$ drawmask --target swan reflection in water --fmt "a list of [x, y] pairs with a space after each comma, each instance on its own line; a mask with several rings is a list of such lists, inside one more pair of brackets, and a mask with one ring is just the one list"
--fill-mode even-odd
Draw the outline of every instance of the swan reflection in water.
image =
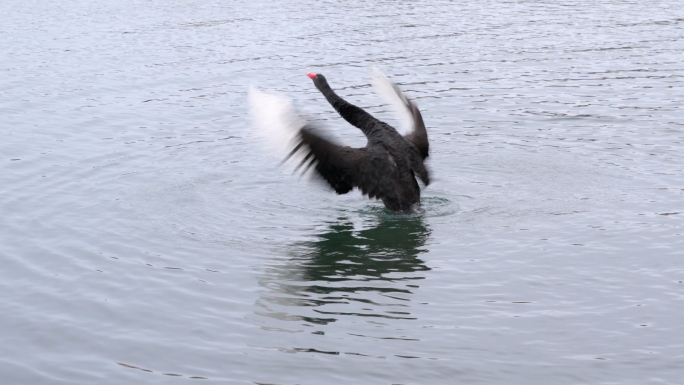
[[327, 226], [327, 231], [317, 235], [317, 240], [297, 243], [291, 246], [286, 258], [274, 261], [268, 268], [260, 282], [267, 290], [258, 301], [256, 313], [271, 318], [322, 325], [350, 316], [373, 317], [377, 322], [383, 319], [413, 319], [409, 310], [411, 293], [418, 288], [418, 281], [424, 279], [424, 272], [430, 270], [419, 257], [430, 234], [421, 217], [404, 215], [376, 218], [370, 225], [365, 223], [360, 230], [351, 221], [343, 219]]

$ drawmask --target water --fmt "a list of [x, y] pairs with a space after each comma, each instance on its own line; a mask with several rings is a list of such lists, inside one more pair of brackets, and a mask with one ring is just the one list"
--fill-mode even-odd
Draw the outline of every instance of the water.
[[[684, 10], [678, 1], [632, 2], [483, 1], [439, 2], [80, 1], [41, 3], [9, 0], [1, 3], [0, 142], [0, 379], [2, 384], [165, 384], [195, 381], [226, 384], [679, 384], [683, 374], [684, 226], [683, 140]], [[349, 145], [364, 145], [362, 134], [335, 115], [304, 73], [322, 72], [341, 95], [389, 122], [394, 118], [368, 85], [370, 66], [378, 66], [419, 103], [430, 134], [433, 183], [423, 192], [424, 216], [397, 216], [355, 193], [339, 196], [278, 169], [279, 159], [268, 153], [249, 125], [246, 91], [250, 84], [287, 93], [309, 119]]]

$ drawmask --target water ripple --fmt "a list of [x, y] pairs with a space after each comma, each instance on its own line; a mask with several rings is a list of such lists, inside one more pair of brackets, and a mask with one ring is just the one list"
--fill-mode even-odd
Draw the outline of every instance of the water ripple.
[[[681, 382], [682, 323], [676, 304], [683, 299], [683, 115], [678, 92], [684, 79], [682, 7], [675, 1], [635, 2], [546, 1], [414, 2], [200, 2], [156, 1], [34, 3], [9, 0], [0, 3], [3, 20], [0, 165], [0, 279], [1, 329], [0, 378], [7, 384], [167, 383], [190, 378], [230, 384], [359, 383], [495, 384]], [[290, 95], [300, 110], [350, 146], [363, 146], [364, 136], [341, 120], [304, 75], [308, 71], [324, 73], [339, 94], [391, 124], [394, 118], [367, 84], [370, 66], [380, 66], [421, 108], [430, 134], [433, 183], [424, 190], [421, 215], [398, 216], [355, 193], [340, 196], [278, 170], [278, 159], [260, 151], [247, 119], [246, 89], [252, 83]]]

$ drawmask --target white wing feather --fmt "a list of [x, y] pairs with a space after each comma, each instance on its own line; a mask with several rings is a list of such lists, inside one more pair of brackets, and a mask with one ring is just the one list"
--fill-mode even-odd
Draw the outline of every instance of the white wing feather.
[[400, 127], [399, 131], [405, 134], [411, 132], [414, 126], [414, 119], [408, 107], [408, 101], [399, 87], [390, 80], [381, 72], [377, 68], [373, 68], [373, 75], [371, 79], [371, 83], [379, 95], [381, 95], [392, 108], [396, 114], [400, 122]]
[[290, 99], [278, 94], [262, 92], [253, 86], [250, 86], [248, 96], [253, 128], [256, 134], [265, 142], [269, 143], [271, 150], [276, 151], [285, 155], [288, 147], [297, 136], [301, 128], [306, 124], [305, 120], [296, 113]]
[[[257, 137], [268, 146], [268, 150], [271, 154], [283, 159], [288, 156], [298, 143], [300, 130], [306, 125], [306, 120], [297, 114], [290, 99], [282, 95], [270, 92], [263, 92], [250, 84], [248, 97], [253, 128]], [[301, 146], [298, 150], [287, 159], [287, 163], [293, 168], [300, 164], [308, 152], [306, 146]], [[301, 176], [312, 176], [313, 167]]]

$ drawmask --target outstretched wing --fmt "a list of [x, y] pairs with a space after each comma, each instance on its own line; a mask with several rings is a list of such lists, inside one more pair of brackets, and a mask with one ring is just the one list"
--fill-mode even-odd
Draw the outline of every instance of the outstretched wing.
[[410, 127], [410, 132], [403, 137], [416, 146], [416, 149], [424, 160], [429, 154], [429, 143], [426, 129], [421, 113], [414, 102], [405, 96], [399, 87], [390, 80], [375, 67], [372, 83], [377, 92], [390, 104], [399, 116], [402, 126], [406, 126]]
[[249, 100], [253, 123], [258, 135], [272, 144], [271, 151], [283, 151], [283, 155], [288, 154], [285, 160], [295, 164], [295, 169], [304, 173], [314, 166], [315, 174], [321, 177], [339, 194], [344, 194], [357, 187], [366, 195], [372, 198], [396, 199], [400, 177], [395, 162], [383, 148], [353, 148], [339, 145], [333, 140], [324, 136], [320, 131], [315, 129], [296, 113], [290, 100], [283, 96], [262, 92], [253, 87], [249, 91]]
[[423, 160], [429, 156], [429, 143], [426, 128], [421, 113], [415, 104], [410, 99], [406, 98], [407, 105], [412, 114], [414, 125], [413, 131], [404, 136], [407, 140], [414, 144]]
[[295, 168], [304, 172], [313, 166], [317, 174], [327, 181], [338, 194], [344, 194], [356, 187], [371, 198], [393, 198], [397, 190], [395, 185], [399, 179], [398, 171], [395, 163], [385, 151], [366, 148], [354, 148], [339, 145], [308, 125], [300, 130], [300, 136], [298, 141], [288, 157], [295, 157], [301, 159]]

